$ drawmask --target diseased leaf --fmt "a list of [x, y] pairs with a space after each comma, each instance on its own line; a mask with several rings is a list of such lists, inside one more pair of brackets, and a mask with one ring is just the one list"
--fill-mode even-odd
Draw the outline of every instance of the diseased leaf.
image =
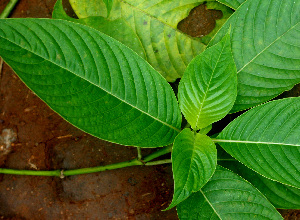
[[[183, 18], [187, 17], [191, 10], [205, 1], [203, 0], [177, 0], [173, 1], [165, 0], [160, 0], [156, 1], [150, 0], [141, 1], [137, 0], [114, 0], [109, 17], [104, 9], [99, 9], [98, 5], [104, 5], [103, 0], [74, 0], [69, 1], [79, 18], [85, 18], [91, 16], [101, 16], [106, 17], [108, 21], [113, 21], [117, 19], [122, 20], [132, 29], [140, 41], [145, 52], [147, 61], [160, 73], [169, 81], [172, 82], [181, 77], [187, 66], [193, 58], [204, 50], [205, 46], [200, 39], [190, 37], [177, 29], [177, 25]], [[111, 27], [107, 22], [107, 28]]]
[[207, 219], [220, 220], [224, 219], [233, 220], [238, 220], [267, 219], [274, 220], [283, 219], [281, 216], [267, 199], [254, 187], [239, 176], [224, 168], [217, 166], [215, 173], [208, 183], [199, 191], [195, 193], [183, 202], [178, 205], [177, 208], [178, 215], [181, 220], [200, 220]]
[[233, 171], [248, 181], [262, 193], [276, 208], [281, 209], [300, 209], [300, 189], [284, 185], [266, 178], [258, 174], [237, 161], [219, 160], [218, 164], [227, 168]]
[[243, 3], [247, 0], [216, 0], [219, 2], [235, 10]]
[[130, 27], [127, 22], [120, 18], [115, 20], [111, 21], [103, 17], [97, 16], [89, 17], [81, 19], [76, 19], [69, 17], [63, 9], [62, 0], [58, 0], [55, 5], [53, 11], [52, 17], [55, 19], [62, 19], [89, 26], [103, 33], [108, 35], [124, 44], [136, 52], [140, 56], [145, 59], [146, 57], [145, 52], [141, 43], [138, 37], [134, 31]]
[[207, 182], [211, 177], [216, 169], [217, 159], [217, 153], [216, 146], [209, 137], [203, 134], [198, 133], [194, 134], [190, 129], [184, 129], [175, 139], [172, 152], [172, 165], [174, 180], [174, 194], [172, 202], [168, 208], [170, 209], [182, 202], [192, 194], [192, 192], [196, 192], [200, 190]]
[[232, 112], [238, 111], [252, 107], [267, 101], [292, 88], [296, 84], [300, 82], [300, 1], [290, 0], [281, 1], [267, 0], [249, 0], [242, 4], [236, 11], [227, 21], [211, 41], [209, 45], [213, 45], [220, 41], [231, 25], [231, 46], [234, 59], [237, 67], [238, 79], [238, 95], [234, 106]]
[[89, 27], [61, 20], [39, 19], [1, 19], [0, 24], [0, 55], [13, 69], [31, 90], [33, 91], [55, 111], [68, 121], [82, 130], [102, 139], [126, 145], [149, 147], [163, 146], [171, 143], [179, 132], [181, 124], [181, 116], [175, 95], [170, 86], [163, 77], [139, 56], [127, 47], [115, 40]]
[[231, 52], [229, 34], [227, 34], [219, 43], [209, 48], [195, 58], [188, 66], [179, 84], [178, 97], [180, 107], [183, 114], [194, 130], [204, 128], [213, 123], [221, 119], [228, 114], [232, 107], [236, 98], [237, 90], [237, 82], [236, 69]]
[[292, 186], [300, 188], [300, 97], [295, 98], [289, 98], [273, 101], [254, 108], [248, 111], [230, 123], [218, 136], [216, 140], [228, 153], [247, 166], [264, 176], [273, 180]]

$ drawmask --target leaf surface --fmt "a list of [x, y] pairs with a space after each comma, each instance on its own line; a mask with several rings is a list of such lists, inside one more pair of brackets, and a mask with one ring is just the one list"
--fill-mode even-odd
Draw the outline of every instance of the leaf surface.
[[257, 189], [240, 177], [227, 169], [218, 166], [213, 176], [207, 184], [199, 191], [195, 193], [183, 202], [178, 205], [177, 208], [179, 219], [184, 220], [199, 220], [208, 219], [219, 220], [223, 219], [238, 220], [243, 219], [247, 220], [258, 219], [268, 219], [272, 220], [283, 219], [281, 216], [272, 205]]
[[273, 204], [275, 208], [282, 209], [300, 209], [300, 189], [281, 184], [281, 183], [273, 181], [264, 177], [253, 171], [237, 161], [222, 160], [218, 160], [218, 164], [231, 170], [239, 175], [251, 183], [255, 187]]
[[243, 3], [247, 0], [216, 0], [219, 2], [235, 10]]
[[168, 208], [169, 210], [190, 196], [194, 192], [198, 191], [206, 184], [213, 174], [216, 168], [217, 160], [217, 153], [216, 146], [209, 137], [203, 134], [198, 133], [194, 134], [190, 129], [184, 129], [175, 139], [172, 151], [172, 167], [174, 179], [174, 193], [172, 202]]
[[237, 92], [237, 82], [236, 69], [231, 52], [229, 33], [219, 43], [207, 49], [201, 54], [196, 57], [188, 66], [179, 84], [178, 97], [180, 107], [183, 114], [193, 129], [199, 129], [204, 128], [213, 123], [221, 119], [228, 114], [232, 107], [236, 98]]
[[[69, 1], [79, 18], [84, 18], [92, 16], [99, 16], [106, 17], [107, 21], [107, 30], [110, 26], [110, 22], [118, 19], [122, 20], [135, 32], [141, 43], [146, 55], [146, 60], [160, 73], [169, 81], [172, 82], [181, 77], [185, 69], [192, 59], [203, 51], [206, 46], [202, 43], [200, 39], [190, 37], [177, 29], [177, 25], [183, 18], [187, 17], [191, 10], [205, 1], [203, 0], [177, 0], [173, 1], [165, 0], [148, 0], [144, 1], [132, 0], [114, 0], [109, 17], [107, 14], [103, 0], [74, 0]], [[102, 5], [100, 10], [98, 5]], [[118, 33], [122, 36], [122, 32]]]
[[220, 133], [215, 141], [231, 155], [248, 167], [254, 170], [264, 176], [273, 180], [292, 186], [300, 188], [300, 101], [300, 97], [295, 98], [288, 98], [274, 101], [261, 105], [250, 110], [240, 116], [233, 121]]
[[140, 57], [127, 47], [115, 40], [89, 27], [61, 20], [39, 19], [1, 19], [0, 24], [0, 55], [13, 69], [31, 90], [33, 91], [55, 111], [72, 124], [86, 132], [102, 139], [126, 145], [149, 147], [163, 146], [172, 143], [175, 137], [179, 133], [181, 124], [181, 116], [175, 95], [170, 86], [162, 76]]
[[103, 17], [99, 16], [95, 16], [79, 19], [75, 19], [67, 15], [63, 8], [62, 0], [58, 0], [55, 5], [53, 11], [52, 18], [57, 19], [62, 19], [89, 26], [119, 41], [127, 46], [137, 53], [140, 56], [145, 59], [146, 57], [145, 52], [141, 43], [138, 37], [134, 31], [130, 27], [127, 22], [122, 19], [117, 19], [110, 21]]
[[231, 16], [211, 41], [209, 45], [213, 45], [220, 41], [231, 25], [231, 44], [233, 56], [236, 64], [238, 76], [238, 95], [234, 106], [232, 112], [243, 110], [257, 105], [267, 101], [292, 88], [296, 84], [300, 82], [300, 1], [290, 0], [281, 1], [271, 0], [248, 0], [237, 9], [235, 13]]

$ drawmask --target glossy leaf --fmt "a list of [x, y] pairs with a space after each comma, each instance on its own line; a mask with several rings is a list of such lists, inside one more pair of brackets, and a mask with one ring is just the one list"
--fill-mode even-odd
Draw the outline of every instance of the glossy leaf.
[[197, 220], [210, 219], [219, 220], [223, 219], [234, 220], [238, 220], [267, 219], [272, 220], [283, 219], [281, 216], [272, 205], [259, 191], [246, 181], [237, 175], [226, 169], [218, 166], [213, 176], [207, 184], [199, 191], [195, 193], [183, 202], [178, 205], [177, 208], [178, 215], [181, 220]]
[[236, 69], [231, 52], [229, 33], [219, 43], [207, 49], [201, 54], [196, 57], [188, 66], [183, 77], [182, 78], [179, 85], [178, 96], [179, 104], [183, 114], [193, 129], [199, 129], [204, 128], [213, 123], [221, 119], [228, 114], [232, 107], [236, 98], [237, 90], [237, 82]]
[[209, 137], [203, 134], [196, 133], [196, 134], [189, 129], [184, 129], [176, 138], [174, 142], [172, 153], [172, 165], [174, 180], [174, 194], [172, 202], [168, 208], [169, 210], [190, 196], [192, 192], [196, 192], [200, 190], [208, 181], [211, 177], [215, 171], [217, 162], [217, 153], [216, 146]]
[[288, 186], [271, 180], [264, 177], [258, 174], [237, 161], [222, 160], [218, 160], [218, 164], [231, 170], [239, 175], [251, 183], [255, 187], [273, 204], [275, 208], [282, 209], [300, 209], [300, 189], [293, 187]]
[[0, 55], [13, 69], [31, 90], [33, 91], [55, 111], [72, 124], [86, 132], [102, 139], [126, 145], [131, 145], [145, 147], [163, 146], [172, 143], [175, 137], [179, 133], [181, 124], [181, 116], [175, 95], [170, 86], [161, 75], [139, 56], [127, 47], [115, 40], [89, 27], [61, 20], [43, 19], [1, 19], [0, 24]]
[[76, 19], [69, 17], [66, 13], [63, 8], [62, 0], [58, 0], [55, 5], [53, 11], [52, 17], [55, 19], [62, 19], [89, 26], [119, 41], [127, 46], [136, 52], [140, 56], [145, 59], [146, 57], [145, 52], [141, 43], [137, 35], [123, 19], [118, 19], [110, 21], [103, 17], [97, 16], [89, 17], [81, 19]]
[[299, 38], [300, 32], [300, 1], [290, 0], [281, 1], [267, 0], [248, 0], [237, 9], [235, 13], [231, 16], [211, 41], [209, 45], [213, 45], [220, 41], [231, 25], [231, 44], [233, 56], [237, 67], [238, 79], [238, 95], [234, 106], [232, 112], [234, 112], [252, 107], [267, 101], [292, 88], [295, 84], [300, 83], [300, 42]]
[[219, 2], [235, 10], [243, 3], [247, 0], [216, 0]]
[[[137, 0], [114, 0], [109, 17], [107, 14], [103, 0], [74, 0], [69, 1], [79, 18], [85, 18], [91, 16], [100, 16], [107, 17], [107, 30], [110, 26], [109, 22], [117, 19], [122, 20], [135, 32], [139, 39], [145, 52], [147, 61], [168, 80], [172, 82], [181, 77], [185, 69], [193, 58], [204, 50], [205, 46], [200, 39], [190, 37], [177, 29], [177, 24], [184, 18], [188, 16], [190, 10], [204, 2], [204, 0], [177, 0], [173, 1], [165, 0], [154, 1], [150, 0], [143, 1]], [[101, 10], [99, 8], [101, 4]]]
[[218, 136], [216, 140], [227, 152], [248, 167], [266, 177], [282, 183], [300, 188], [300, 101], [300, 97], [295, 98], [288, 98], [267, 103], [254, 108], [248, 111], [230, 123]]

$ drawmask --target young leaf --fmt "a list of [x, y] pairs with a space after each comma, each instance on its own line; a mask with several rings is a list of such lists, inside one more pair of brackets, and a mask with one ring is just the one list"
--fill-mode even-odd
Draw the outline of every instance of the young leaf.
[[300, 132], [300, 97], [295, 98], [288, 98], [267, 103], [254, 108], [245, 113], [230, 123], [218, 136], [216, 140], [228, 153], [247, 166], [266, 177], [282, 183], [300, 188], [300, 140], [299, 136]]
[[89, 26], [103, 33], [108, 35], [124, 44], [130, 48], [143, 58], [146, 59], [145, 52], [141, 43], [138, 37], [135, 32], [131, 29], [129, 25], [125, 20], [121, 19], [116, 19], [112, 21], [106, 19], [106, 18], [98, 16], [89, 17], [80, 19], [76, 19], [69, 17], [66, 13], [63, 8], [62, 0], [58, 0], [55, 5], [53, 11], [52, 17], [55, 19], [62, 19]]
[[235, 10], [243, 3], [247, 0], [216, 0], [219, 2]]
[[172, 143], [175, 137], [179, 133], [181, 124], [181, 116], [175, 95], [170, 86], [162, 76], [151, 67], [148, 63], [127, 47], [115, 40], [89, 27], [61, 20], [39, 19], [1, 19], [0, 24], [0, 55], [14, 70], [25, 83], [30, 88], [55, 111], [72, 124], [86, 132], [102, 139], [126, 145], [131, 145], [145, 147], [163, 146]]
[[178, 215], [181, 220], [188, 220], [193, 219], [197, 220], [208, 219], [228, 219], [233, 220], [250, 219], [248, 220], [257, 219], [267, 219], [272, 220], [283, 219], [281, 216], [267, 199], [255, 188], [253, 186], [237, 175], [226, 169], [218, 166], [213, 176], [210, 180], [200, 191], [195, 193], [183, 202], [178, 205], [177, 208]]
[[209, 48], [195, 58], [188, 66], [183, 77], [182, 78], [179, 85], [178, 96], [179, 104], [183, 114], [193, 129], [201, 129], [221, 119], [228, 114], [232, 107], [236, 98], [237, 90], [237, 82], [236, 69], [231, 52], [229, 34], [227, 34], [219, 43]]
[[234, 112], [252, 107], [274, 98], [283, 92], [292, 88], [295, 84], [300, 83], [300, 42], [299, 38], [300, 26], [300, 1], [290, 0], [281, 1], [265, 0], [248, 0], [238, 8], [236, 12], [231, 16], [211, 41], [209, 45], [213, 45], [220, 41], [231, 25], [231, 44], [233, 56], [237, 67], [238, 79], [238, 95], [234, 106], [231, 112]]
[[[117, 19], [122, 20], [136, 33], [146, 53], [146, 60], [169, 81], [172, 82], [181, 77], [187, 66], [194, 57], [199, 54], [205, 49], [205, 45], [199, 39], [188, 36], [177, 29], [177, 24], [184, 18], [188, 16], [190, 10], [204, 2], [204, 0], [189, 0], [159, 1], [147, 0], [143, 1], [131, 0], [114, 0], [108, 18], [103, 0], [73, 0], [69, 2], [80, 19], [92, 16], [98, 16], [107, 17], [107, 29], [111, 28], [110, 22]], [[129, 36], [122, 36], [126, 38]]]
[[217, 155], [216, 146], [209, 137], [203, 134], [198, 133], [194, 134], [190, 129], [184, 129], [175, 139], [172, 152], [172, 165], [174, 180], [174, 194], [172, 202], [168, 208], [169, 210], [190, 196], [192, 192], [196, 192], [200, 190], [207, 182], [213, 174], [216, 168], [217, 159]]
[[264, 177], [258, 174], [237, 161], [219, 160], [218, 164], [231, 170], [239, 175], [251, 183], [255, 187], [273, 204], [275, 208], [282, 209], [300, 209], [300, 189], [293, 187], [288, 186], [271, 180]]

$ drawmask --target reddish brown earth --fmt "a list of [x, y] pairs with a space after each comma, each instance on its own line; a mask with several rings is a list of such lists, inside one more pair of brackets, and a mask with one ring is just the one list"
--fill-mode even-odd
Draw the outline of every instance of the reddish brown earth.
[[[162, 165], [149, 167], [132, 167], [98, 173], [68, 177], [63, 179], [56, 177], [43, 177], [0, 175], [0, 219], [6, 219], [138, 219], [165, 219], [178, 219], [175, 209], [165, 212], [160, 211], [167, 207], [172, 198], [173, 185], [171, 165]], [[136, 157], [136, 148], [121, 146], [97, 139], [77, 129], [65, 121], [53, 111], [27, 88], [7, 65], [3, 63], [3, 68], [0, 74], [0, 146], [0, 167], [37, 170], [71, 169], [104, 165], [129, 160]], [[11, 17], [43, 17], [50, 18], [55, 0], [21, 0], [13, 12]], [[200, 11], [192, 12], [197, 15], [188, 25], [192, 28], [198, 25], [204, 30], [203, 35], [214, 26], [214, 20], [219, 14], [203, 15], [207, 12], [202, 7]], [[285, 215], [287, 219], [299, 219], [299, 212], [288, 211]], [[0, 0], [0, 10], [1, 12], [9, 0]], [[203, 26], [198, 24], [205, 18], [206, 30]], [[299, 94], [299, 87], [293, 94]], [[151, 150], [143, 150], [144, 155]], [[202, 34], [194, 28], [195, 33]], [[69, 12], [70, 8], [66, 7]]]

